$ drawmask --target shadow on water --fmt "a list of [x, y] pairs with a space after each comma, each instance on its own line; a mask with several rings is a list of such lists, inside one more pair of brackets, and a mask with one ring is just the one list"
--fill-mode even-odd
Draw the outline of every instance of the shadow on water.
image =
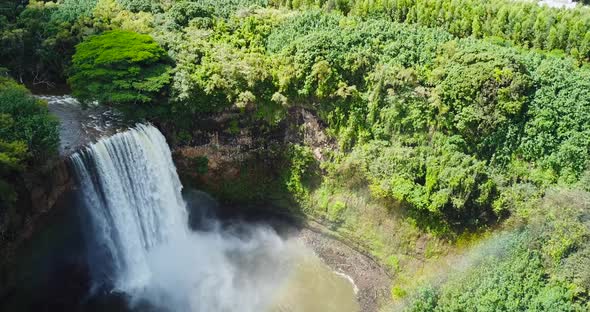
[[77, 211], [78, 204], [75, 193], [69, 192], [60, 198], [55, 207], [38, 227], [36, 233], [17, 250], [11, 269], [10, 288], [0, 301], [0, 311], [106, 311], [126, 311], [124, 297], [116, 295], [89, 297], [90, 283], [89, 272], [86, 259], [86, 247], [83, 237], [83, 231]]
[[188, 220], [189, 218], [189, 227], [194, 231], [202, 231], [211, 230], [211, 222], [208, 220], [216, 219], [219, 208], [218, 202], [206, 192], [190, 189], [183, 192], [183, 196], [187, 204], [187, 209], [189, 213]]

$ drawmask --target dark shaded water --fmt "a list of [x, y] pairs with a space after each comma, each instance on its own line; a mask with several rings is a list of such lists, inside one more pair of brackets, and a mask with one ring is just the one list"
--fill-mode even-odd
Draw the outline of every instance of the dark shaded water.
[[86, 252], [82, 225], [75, 209], [78, 205], [75, 193], [71, 192], [61, 198], [34, 236], [20, 247], [15, 258], [15, 264], [11, 271], [14, 283], [8, 293], [4, 294], [0, 301], [0, 311], [126, 311], [123, 297], [116, 295], [104, 295], [98, 294], [93, 297], [89, 297], [90, 287], [89, 271], [86, 262]]

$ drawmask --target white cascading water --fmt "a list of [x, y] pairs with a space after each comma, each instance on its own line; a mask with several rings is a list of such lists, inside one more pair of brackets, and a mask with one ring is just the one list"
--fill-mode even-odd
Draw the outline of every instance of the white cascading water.
[[162, 134], [152, 125], [139, 125], [132, 129], [101, 140], [71, 157], [78, 178], [88, 217], [89, 232], [94, 242], [89, 249], [91, 264], [98, 273], [94, 275], [94, 280], [107, 280], [112, 290], [128, 294], [133, 302], [147, 302], [165, 311], [265, 311], [271, 303], [274, 293], [289, 274], [289, 269], [300, 248], [294, 248], [290, 242], [282, 240], [273, 230], [261, 226], [240, 228], [239, 232], [219, 229], [203, 232], [193, 232], [189, 229], [187, 208], [181, 194], [182, 187], [172, 160], [170, 150]]
[[71, 157], [78, 175], [85, 200], [88, 206], [95, 239], [108, 249], [114, 273], [118, 277], [114, 284], [116, 289], [127, 290], [144, 286], [151, 276], [146, 261], [146, 257], [150, 248], [161, 242], [170, 240], [174, 236], [184, 235], [186, 230], [186, 209], [181, 194], [182, 187], [173, 164], [169, 148], [160, 132], [152, 126], [139, 125], [134, 129], [99, 141], [81, 153], [75, 154]]

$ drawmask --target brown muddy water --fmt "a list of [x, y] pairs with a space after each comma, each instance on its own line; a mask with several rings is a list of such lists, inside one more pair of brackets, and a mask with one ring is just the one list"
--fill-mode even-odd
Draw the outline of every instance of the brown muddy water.
[[314, 254], [309, 252], [300, 258], [292, 275], [281, 289], [278, 290], [278, 296], [276, 302], [269, 311], [272, 312], [357, 312], [361, 310], [356, 299], [356, 288], [352, 281], [348, 276], [333, 271]]

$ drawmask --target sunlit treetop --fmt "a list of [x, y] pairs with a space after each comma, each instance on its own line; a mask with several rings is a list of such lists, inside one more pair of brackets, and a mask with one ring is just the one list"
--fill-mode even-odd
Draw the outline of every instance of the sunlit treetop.
[[74, 96], [85, 102], [96, 101], [102, 104], [131, 104], [152, 102], [160, 93], [169, 82], [171, 66], [168, 64], [166, 51], [159, 46], [150, 36], [132, 32], [115, 30], [104, 33], [100, 35], [90, 37], [76, 47], [76, 52], [73, 57], [72, 68], [73, 73], [69, 80]]

